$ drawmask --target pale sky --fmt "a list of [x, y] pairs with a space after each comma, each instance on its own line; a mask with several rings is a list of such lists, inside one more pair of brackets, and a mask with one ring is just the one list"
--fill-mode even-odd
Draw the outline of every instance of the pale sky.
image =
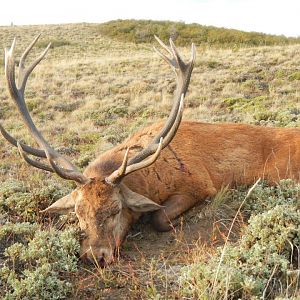
[[219, 27], [233, 28], [248, 31], [255, 31], [276, 34], [283, 34], [289, 36], [300, 36], [300, 0], [122, 0], [72, 0], [1, 0], [0, 7], [0, 25], [10, 25], [12, 21], [14, 25], [35, 24], [52, 24], [67, 23], [88, 22], [99, 23], [116, 19], [143, 19], [183, 21], [187, 23], [195, 22], [204, 25], [211, 25]]

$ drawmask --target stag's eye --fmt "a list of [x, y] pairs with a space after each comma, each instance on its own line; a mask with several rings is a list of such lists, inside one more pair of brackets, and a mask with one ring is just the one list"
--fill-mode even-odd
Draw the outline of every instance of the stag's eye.
[[120, 210], [121, 209], [113, 209], [115, 210], [111, 210], [109, 214], [104, 217], [102, 217], [101, 222], [98, 226], [101, 227], [103, 227], [108, 220], [115, 216], [119, 214]]
[[79, 232], [79, 241], [83, 241], [82, 240], [86, 239], [87, 236], [86, 232], [82, 230], [82, 231]]
[[117, 215], [120, 211], [120, 209], [118, 208], [115, 209], [111, 211], [111, 216]]

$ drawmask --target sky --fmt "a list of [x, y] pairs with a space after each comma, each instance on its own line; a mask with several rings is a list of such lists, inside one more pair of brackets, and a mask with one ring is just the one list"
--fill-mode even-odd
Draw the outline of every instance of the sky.
[[0, 25], [9, 25], [12, 23], [16, 25], [73, 23], [86, 22], [99, 23], [117, 19], [141, 19], [164, 20], [182, 21], [186, 23], [198, 23], [202, 25], [211, 25], [219, 27], [233, 28], [248, 31], [255, 31], [274, 34], [290, 36], [300, 36], [300, 0], [122, 0], [72, 0], [0, 0]]

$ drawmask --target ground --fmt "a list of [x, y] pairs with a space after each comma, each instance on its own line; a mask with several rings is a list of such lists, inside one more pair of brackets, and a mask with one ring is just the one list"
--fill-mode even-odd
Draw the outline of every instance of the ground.
[[[176, 289], [171, 286], [176, 283], [176, 278], [180, 269], [190, 262], [194, 261], [195, 250], [200, 251], [204, 251], [223, 244], [227, 231], [225, 227], [217, 223], [213, 216], [201, 216], [201, 212], [206, 211], [205, 205], [199, 205], [182, 216], [182, 225], [169, 232], [158, 232], [154, 230], [149, 222], [149, 217], [145, 216], [134, 226], [123, 245], [119, 260], [116, 265], [108, 267], [108, 270], [102, 270], [98, 269], [98, 273], [93, 267], [88, 267], [84, 264], [80, 264], [82, 281], [79, 287], [74, 299], [84, 297], [88, 299], [123, 299], [140, 299], [155, 298], [155, 294], [160, 294], [163, 298], [174, 299], [181, 299], [180, 295]], [[239, 235], [237, 225], [231, 240], [236, 240]], [[162, 277], [166, 277], [166, 281], [162, 281]], [[151, 286], [156, 289], [151, 291]], [[99, 281], [103, 283], [99, 287]], [[95, 298], [95, 290], [97, 295]]]

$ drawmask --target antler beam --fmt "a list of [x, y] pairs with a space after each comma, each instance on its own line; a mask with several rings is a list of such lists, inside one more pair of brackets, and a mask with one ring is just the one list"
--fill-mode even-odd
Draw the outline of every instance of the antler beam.
[[[48, 171], [54, 172], [64, 179], [73, 180], [80, 184], [85, 184], [90, 180], [80, 172], [79, 172], [75, 166], [66, 158], [53, 149], [36, 127], [29, 113], [27, 106], [26, 106], [24, 94], [28, 77], [34, 69], [46, 55], [51, 45], [50, 43], [43, 52], [27, 67], [25, 67], [25, 61], [29, 53], [39, 38], [39, 34], [32, 42], [24, 52], [21, 57], [18, 69], [18, 85], [16, 84], [15, 75], [15, 66], [14, 51], [16, 42], [15, 38], [10, 49], [9, 50], [5, 49], [5, 74], [9, 91], [12, 98], [24, 122], [32, 136], [42, 149], [37, 149], [26, 145], [19, 142], [15, 139], [0, 125], [0, 130], [5, 139], [9, 141], [13, 145], [18, 148], [21, 155], [24, 160], [35, 167]], [[50, 166], [44, 164], [38, 161], [33, 160], [27, 156], [29, 154], [38, 157], [47, 159]]]
[[129, 149], [127, 149], [123, 162], [120, 168], [107, 177], [106, 181], [111, 184], [114, 185], [120, 182], [123, 177], [133, 172], [146, 167], [155, 162], [161, 151], [163, 149], [172, 141], [178, 129], [182, 118], [184, 98], [188, 88], [196, 56], [195, 44], [192, 44], [191, 51], [191, 60], [187, 63], [184, 62], [178, 52], [171, 38], [169, 41], [170, 47], [164, 44], [159, 38], [155, 36], [156, 39], [160, 45], [171, 57], [169, 57], [159, 50], [154, 48], [157, 53], [172, 67], [176, 75], [177, 87], [174, 96], [173, 105], [169, 116], [164, 126], [145, 149], [132, 158], [127, 163]]

